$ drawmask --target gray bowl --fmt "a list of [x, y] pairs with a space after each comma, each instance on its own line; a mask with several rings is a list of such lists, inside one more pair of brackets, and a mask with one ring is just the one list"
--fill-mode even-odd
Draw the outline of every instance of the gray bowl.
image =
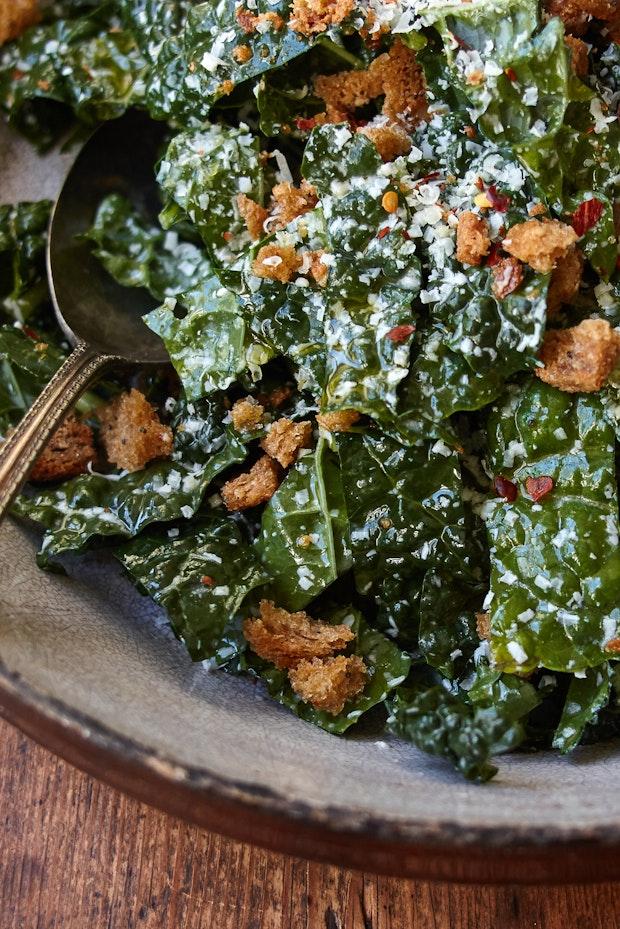
[[[36, 533], [9, 520], [0, 530], [0, 712], [28, 734], [88, 772], [144, 800], [208, 828], [281, 851], [363, 869], [407, 876], [464, 881], [581, 881], [620, 878], [620, 815], [613, 800], [620, 780], [620, 744], [580, 750], [568, 760], [553, 754], [516, 755], [501, 759], [500, 775], [489, 786], [468, 785], [443, 765], [400, 741], [366, 730], [347, 738], [335, 738], [301, 721], [265, 697], [259, 686], [193, 665], [182, 646], [171, 636], [163, 612], [138, 594], [111, 559], [93, 554], [68, 561], [68, 577], [42, 573], [35, 565]], [[3, 201], [54, 196], [72, 156], [57, 154], [40, 159], [23, 143], [5, 131], [0, 135], [0, 172]]]

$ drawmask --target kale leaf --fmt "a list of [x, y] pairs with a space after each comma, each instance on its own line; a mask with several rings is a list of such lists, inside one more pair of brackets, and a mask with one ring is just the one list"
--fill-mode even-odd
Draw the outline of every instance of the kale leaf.
[[8, 205], [0, 206], [0, 305], [6, 313], [16, 321], [22, 323], [31, 317], [48, 298], [45, 264], [45, 249], [51, 202], [45, 200], [38, 202], [23, 202], [14, 206]]
[[612, 678], [612, 669], [608, 662], [597, 667], [592, 667], [586, 670], [583, 677], [573, 677], [568, 689], [564, 709], [553, 740], [553, 747], [558, 749], [564, 754], [573, 750], [580, 742], [587, 727], [596, 721], [598, 713], [609, 701]]

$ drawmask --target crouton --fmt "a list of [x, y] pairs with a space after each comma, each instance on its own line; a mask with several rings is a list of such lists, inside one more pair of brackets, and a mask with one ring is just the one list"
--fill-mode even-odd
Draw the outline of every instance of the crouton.
[[246, 44], [242, 44], [234, 47], [232, 50], [232, 56], [234, 60], [241, 64], [246, 63], [252, 59], [252, 50], [250, 46]]
[[250, 470], [225, 483], [221, 490], [221, 495], [226, 507], [230, 511], [237, 511], [251, 508], [267, 502], [271, 498], [278, 488], [281, 480], [281, 471], [277, 463], [266, 454], [256, 462]]
[[285, 227], [289, 222], [313, 209], [318, 201], [316, 189], [304, 179], [299, 188], [288, 182], [283, 182], [275, 185], [271, 193], [272, 198], [271, 211], [272, 217], [277, 218], [274, 228], [280, 229]]
[[610, 20], [617, 8], [616, 0], [545, 0], [544, 6], [548, 16], [559, 16], [563, 21], [567, 31], [576, 35], [582, 34], [586, 30], [589, 20], [593, 18], [605, 20]]
[[492, 268], [493, 278], [492, 290], [494, 294], [498, 299], [502, 299], [517, 290], [520, 286], [524, 277], [522, 264], [515, 258], [510, 257], [499, 260]]
[[412, 146], [412, 139], [402, 127], [395, 123], [385, 122], [381, 123], [371, 123], [356, 130], [372, 141], [384, 162], [389, 162], [400, 156], [408, 154]]
[[485, 219], [469, 210], [459, 215], [458, 222], [456, 240], [457, 247], [456, 256], [461, 263], [476, 266], [481, 264], [484, 257], [489, 253], [491, 246], [488, 225]]
[[329, 272], [329, 265], [322, 261], [322, 257], [326, 251], [320, 248], [319, 250], [309, 251], [304, 254], [304, 267], [308, 264], [308, 272], [315, 281], [322, 287], [326, 284]]
[[562, 305], [570, 303], [578, 293], [583, 271], [584, 258], [580, 249], [574, 246], [558, 264], [552, 274], [547, 296], [547, 314], [552, 315], [558, 312]]
[[261, 247], [252, 265], [253, 272], [257, 277], [267, 278], [285, 283], [289, 282], [294, 274], [298, 271], [302, 264], [302, 260], [297, 254], [293, 246], [286, 246], [274, 243]]
[[589, 319], [572, 328], [561, 330], [549, 330], [545, 335], [539, 357], [545, 367], [535, 369], [537, 376], [546, 383], [566, 392], [594, 392], [601, 389], [615, 366], [620, 356], [620, 336], [607, 321], [596, 319]]
[[308, 421], [294, 422], [286, 418], [282, 418], [273, 423], [268, 433], [261, 442], [261, 448], [272, 458], [285, 468], [289, 467], [296, 459], [300, 449], [310, 447], [312, 442], [312, 424]]
[[285, 24], [281, 16], [274, 12], [268, 12], [255, 15], [246, 7], [240, 6], [236, 9], [235, 14], [237, 21], [246, 34], [252, 34], [264, 27], [277, 31], [281, 30]]
[[162, 424], [154, 408], [140, 391], [132, 388], [129, 392], [121, 394], [108, 404], [98, 409], [96, 414], [101, 424], [100, 438], [109, 461], [120, 468], [132, 472], [140, 470], [151, 460], [167, 458], [171, 455], [173, 447], [173, 436], [171, 428]]
[[394, 122], [410, 127], [417, 125], [426, 115], [426, 87], [423, 72], [413, 51], [397, 39], [393, 44], [387, 54], [387, 62], [381, 66], [383, 89], [385, 96], [382, 113]]
[[344, 649], [355, 636], [347, 625], [334, 625], [318, 620], [313, 620], [303, 611], [292, 613], [277, 607], [271, 601], [263, 600], [259, 604], [260, 618], [246, 619], [243, 625], [243, 633], [252, 650], [263, 659], [273, 663], [279, 669], [295, 667], [302, 660], [328, 657]]
[[565, 42], [569, 49], [571, 61], [571, 66], [576, 75], [580, 77], [586, 77], [589, 71], [589, 66], [588, 47], [585, 42], [578, 38], [570, 35], [565, 35]]
[[383, 54], [376, 59], [368, 70], [355, 70], [340, 72], [329, 75], [319, 75], [314, 82], [315, 93], [325, 101], [327, 118], [328, 122], [338, 122], [347, 121], [355, 109], [362, 107], [383, 93], [383, 80], [381, 69], [376, 63], [387, 63], [387, 54]]
[[339, 655], [334, 657], [301, 661], [296, 667], [289, 670], [288, 676], [294, 692], [305, 702], [309, 703], [317, 709], [334, 716], [341, 713], [346, 703], [362, 692], [368, 679], [368, 670], [362, 658], [356, 655], [350, 656]]
[[354, 410], [345, 410], [347, 409], [333, 412], [321, 413], [316, 416], [317, 421], [321, 427], [330, 432], [347, 432], [360, 420], [360, 413]]
[[85, 472], [89, 463], [96, 459], [96, 454], [93, 441], [93, 431], [88, 425], [82, 422], [73, 415], [69, 415], [53, 434], [30, 473], [30, 479], [37, 482], [45, 482], [59, 480], [65, 480]]
[[491, 636], [490, 614], [487, 612], [475, 613], [476, 621], [476, 630], [480, 640], [490, 640]]
[[304, 35], [308, 36], [326, 31], [329, 27], [340, 24], [354, 10], [354, 0], [293, 0], [291, 7], [291, 15], [289, 23], [291, 29]]
[[269, 215], [269, 211], [243, 193], [237, 194], [237, 206], [240, 214], [252, 239], [257, 241], [265, 236], [264, 224]]
[[264, 407], [252, 397], [246, 397], [235, 402], [231, 411], [231, 415], [234, 428], [238, 431], [243, 432], [250, 432], [256, 430], [263, 424], [264, 418]]
[[26, 29], [40, 21], [40, 13], [38, 0], [0, 0], [0, 45], [19, 37]]
[[578, 237], [573, 228], [557, 220], [544, 220], [532, 219], [512, 227], [503, 241], [502, 246], [509, 254], [528, 264], [535, 270], [542, 273], [550, 273], [562, 259], [566, 257], [576, 242]]

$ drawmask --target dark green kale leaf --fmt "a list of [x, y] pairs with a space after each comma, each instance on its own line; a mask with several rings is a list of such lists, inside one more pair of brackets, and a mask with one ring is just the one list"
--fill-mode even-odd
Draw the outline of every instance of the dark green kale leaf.
[[390, 692], [404, 681], [410, 669], [410, 658], [385, 636], [368, 626], [360, 612], [352, 607], [345, 607], [320, 618], [335, 625], [346, 623], [356, 635], [350, 652], [363, 658], [369, 670], [368, 681], [362, 693], [346, 704], [341, 714], [335, 716], [316, 709], [312, 705], [301, 700], [291, 687], [286, 670], [282, 671], [256, 657], [250, 652], [246, 652], [247, 669], [265, 682], [271, 696], [290, 709], [301, 718], [318, 726], [333, 734], [342, 734], [360, 719], [364, 713], [384, 700]]
[[474, 651], [481, 645], [476, 628], [476, 611], [480, 611], [484, 595], [483, 585], [467, 584], [451, 576], [449, 572], [430, 569], [424, 576], [421, 592], [420, 607], [419, 648], [428, 664], [449, 679], [453, 679], [456, 674], [473, 655]]
[[159, 227], [148, 223], [135, 209], [128, 199], [118, 194], [111, 194], [103, 200], [97, 211], [93, 225], [85, 237], [94, 243], [93, 252], [102, 262], [107, 271], [124, 287], [145, 287], [159, 300], [188, 291], [211, 274], [211, 267], [204, 253], [192, 243], [181, 241], [176, 231], [165, 232]]
[[116, 555], [131, 575], [136, 584], [157, 603], [166, 609], [174, 632], [184, 644], [195, 661], [211, 658], [218, 650], [222, 638], [250, 591], [266, 583], [269, 578], [258, 561], [240, 522], [233, 517], [212, 514], [199, 517], [174, 538], [162, 531], [148, 532], [116, 550]]
[[182, 383], [188, 399], [196, 400], [214, 391], [225, 389], [249, 367], [258, 380], [260, 366], [269, 359], [269, 349], [253, 342], [247, 321], [245, 307], [239, 296], [221, 283], [219, 278], [212, 274], [191, 290], [166, 299], [162, 305], [143, 317], [148, 326], [161, 337]]
[[19, 329], [8, 325], [0, 327], [0, 435], [21, 419], [64, 360], [64, 353], [53, 345], [32, 338]]
[[[493, 411], [488, 422], [489, 466], [493, 473], [513, 482], [518, 492], [514, 503], [498, 497], [485, 504], [492, 565], [490, 602], [493, 656], [498, 668], [519, 673], [541, 667], [559, 671], [581, 672], [607, 660], [606, 644], [618, 636], [620, 617], [620, 557], [614, 433], [600, 398], [593, 394], [572, 395], [558, 391], [537, 380], [511, 390], [506, 402]], [[527, 478], [544, 478], [547, 491], [537, 502], [526, 488]]]
[[23, 202], [14, 206], [8, 205], [0, 206], [0, 305], [6, 313], [20, 324], [30, 318], [48, 298], [45, 264], [45, 249], [51, 202], [45, 200], [38, 202]]
[[159, 166], [158, 181], [168, 202], [160, 217], [163, 226], [168, 229], [181, 218], [189, 218], [196, 227], [215, 261], [224, 265], [231, 265], [237, 255], [247, 249], [250, 240], [237, 206], [237, 195], [242, 192], [261, 204], [264, 197], [264, 182], [260, 159], [260, 140], [245, 127], [234, 128], [212, 123], [200, 129], [185, 132], [173, 137]]
[[553, 740], [553, 747], [560, 750], [563, 754], [570, 752], [580, 743], [587, 727], [596, 721], [599, 712], [609, 701], [612, 679], [612, 667], [607, 663], [587, 669], [582, 677], [573, 676], [567, 694], [564, 709]]
[[[227, 467], [243, 461], [246, 455], [246, 448], [221, 421], [212, 423], [208, 442], [199, 407], [188, 405], [183, 414], [175, 417], [175, 451], [171, 459], [149, 465], [143, 470], [130, 473], [107, 474], [91, 473], [78, 476], [57, 487], [50, 487], [35, 491], [32, 496], [18, 498], [13, 510], [19, 515], [41, 524], [46, 530], [38, 558], [40, 566], [46, 567], [59, 555], [67, 551], [80, 552], [96, 537], [121, 536], [132, 538], [153, 522], [169, 522], [179, 519], [191, 519], [196, 513], [212, 480]], [[217, 408], [210, 404], [205, 410], [205, 415], [215, 415]], [[196, 437], [195, 441], [188, 441], [188, 435]]]
[[291, 610], [302, 609], [352, 565], [348, 537], [348, 528], [340, 474], [336, 457], [330, 450], [325, 440], [321, 437], [314, 452], [300, 457], [267, 505], [262, 516], [261, 533], [257, 542], [257, 550], [264, 565], [273, 579], [268, 593], [279, 605]]

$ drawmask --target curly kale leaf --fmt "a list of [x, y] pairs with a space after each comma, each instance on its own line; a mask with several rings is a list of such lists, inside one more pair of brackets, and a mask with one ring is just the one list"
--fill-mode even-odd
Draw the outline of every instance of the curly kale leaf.
[[167, 229], [182, 218], [189, 218], [196, 227], [215, 261], [224, 265], [231, 264], [237, 255], [247, 249], [250, 240], [237, 206], [237, 197], [242, 192], [261, 204], [263, 200], [263, 173], [260, 161], [260, 140], [245, 127], [234, 128], [213, 123], [198, 130], [190, 130], [173, 137], [159, 166], [158, 181], [168, 202], [160, 217], [163, 226]]
[[119, 548], [115, 553], [140, 588], [167, 611], [174, 632], [184, 644], [195, 661], [213, 657], [217, 652], [223, 636], [249, 593], [267, 582], [268, 578], [255, 555], [239, 522], [231, 516], [205, 515], [195, 520], [172, 539], [168, 533], [160, 531], [146, 533]]
[[384, 700], [389, 693], [404, 681], [409, 671], [411, 661], [408, 655], [382, 634], [368, 626], [360, 612], [352, 607], [345, 607], [320, 618], [335, 625], [347, 624], [356, 635], [349, 653], [363, 658], [369, 671], [368, 680], [362, 693], [346, 704], [341, 714], [335, 716], [316, 709], [312, 705], [301, 700], [289, 683], [286, 671], [281, 671], [247, 651], [245, 660], [246, 668], [265, 682], [271, 696], [306, 721], [312, 723], [333, 734], [341, 734], [357, 722], [364, 713]]
[[23, 202], [14, 206], [8, 205], [0, 206], [0, 305], [6, 313], [16, 321], [22, 323], [31, 317], [48, 298], [48, 294], [45, 270], [45, 249], [51, 202], [45, 200], [38, 202]]
[[[606, 644], [617, 636], [620, 619], [620, 552], [618, 548], [618, 501], [615, 472], [615, 449], [613, 427], [606, 418], [600, 397], [591, 394], [573, 395], [562, 393], [536, 380], [512, 391], [507, 402], [494, 410], [488, 421], [489, 465], [494, 474], [510, 479], [518, 489], [514, 503], [498, 497], [485, 504], [492, 561], [491, 588], [492, 653], [499, 668], [521, 672], [544, 666], [550, 670], [580, 672], [607, 659]], [[543, 478], [550, 491], [537, 501], [527, 491], [527, 478]]]
[[[80, 552], [95, 538], [114, 536], [134, 537], [151, 523], [193, 518], [196, 513], [213, 478], [228, 467], [244, 460], [247, 450], [220, 421], [211, 424], [211, 445], [207, 442], [199, 408], [188, 406], [183, 414], [175, 417], [177, 450], [171, 459], [152, 464], [140, 471], [107, 475], [95, 473], [80, 475], [59, 486], [37, 490], [30, 496], [19, 497], [13, 510], [19, 515], [31, 519], [46, 529], [39, 556], [39, 564], [44, 567], [63, 552]], [[188, 442], [187, 434], [201, 436], [201, 441]], [[208, 406], [204, 415], [215, 415], [215, 407]], [[211, 454], [205, 454], [210, 446], [213, 450]]]
[[609, 703], [612, 680], [612, 669], [608, 662], [597, 667], [592, 667], [586, 670], [583, 677], [573, 677], [569, 686], [562, 715], [553, 739], [553, 747], [560, 750], [563, 754], [572, 751], [581, 741], [587, 727], [596, 722], [599, 711]]
[[293, 610], [303, 608], [351, 566], [347, 521], [338, 462], [321, 437], [313, 454], [305, 454], [296, 462], [264, 510], [257, 547], [261, 560], [273, 579], [269, 592], [280, 606]]

